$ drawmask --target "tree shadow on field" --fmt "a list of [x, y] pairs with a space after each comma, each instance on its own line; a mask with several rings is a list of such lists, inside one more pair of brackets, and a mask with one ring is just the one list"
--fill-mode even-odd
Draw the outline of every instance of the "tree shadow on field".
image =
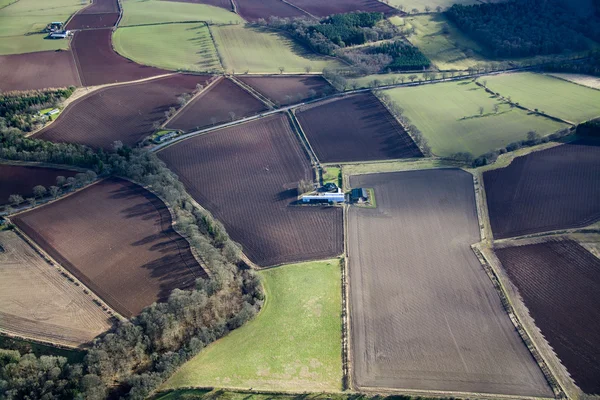
[[299, 56], [307, 59], [313, 61], [322, 61], [328, 58], [327, 57], [316, 53], [311, 50], [295, 40], [288, 34], [284, 32], [273, 30], [266, 27], [250, 27], [246, 29], [250, 29], [257, 33], [264, 34], [273, 35], [278, 37], [278, 39], [287, 39], [286, 42], [288, 43], [282, 43], [282, 45], [295, 54]]
[[275, 194], [273, 198], [274, 202], [280, 202], [288, 200], [296, 200], [299, 194], [297, 188], [289, 188], [291, 189], [286, 189]]

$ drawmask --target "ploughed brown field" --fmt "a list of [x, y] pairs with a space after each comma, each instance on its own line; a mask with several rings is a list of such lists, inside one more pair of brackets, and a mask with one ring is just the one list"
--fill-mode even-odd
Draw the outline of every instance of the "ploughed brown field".
[[89, 29], [111, 27], [115, 25], [119, 16], [119, 12], [115, 13], [109, 13], [89, 14], [83, 13], [75, 15], [69, 22], [65, 28], [71, 30], [84, 29]]
[[77, 14], [88, 14], [109, 13], [119, 13], [119, 6], [117, 0], [94, 0], [90, 6], [83, 9]]
[[171, 72], [153, 67], [143, 66], [127, 59], [119, 55], [113, 50], [111, 42], [112, 28], [105, 29], [83, 30], [75, 33], [72, 43], [73, 54], [80, 74], [81, 83], [85, 86], [90, 86], [110, 83], [132, 81], [169, 73]]
[[56, 184], [56, 178], [59, 176], [69, 177], [73, 176], [78, 172], [53, 168], [24, 166], [6, 165], [0, 164], [0, 205], [8, 204], [8, 199], [10, 195], [15, 194], [21, 195], [25, 199], [33, 196], [33, 186], [41, 185], [47, 188]]
[[192, 254], [188, 242], [173, 230], [169, 211], [161, 200], [143, 188], [127, 181], [114, 178], [100, 182], [61, 200], [18, 215], [11, 220], [55, 259], [117, 311], [127, 317], [137, 315], [144, 307], [167, 298], [173, 289], [193, 287], [196, 279], [207, 276]]
[[261, 101], [244, 90], [226, 77], [206, 90], [197, 97], [189, 104], [172, 120], [168, 124], [169, 129], [180, 129], [185, 131], [196, 130], [207, 126], [230, 121], [259, 113], [267, 108]]
[[268, 20], [270, 16], [291, 18], [296, 17], [307, 17], [307, 14], [288, 4], [287, 4], [280, 0], [234, 0], [236, 4], [238, 12], [245, 20], [252, 21], [256, 21], [261, 18]]
[[569, 240], [560, 240], [512, 247], [496, 248], [495, 252], [511, 280], [516, 287], [535, 322], [576, 383], [587, 394], [600, 394], [600, 260], [576, 242]]
[[78, 346], [91, 341], [97, 336], [111, 327], [110, 316], [86, 294], [81, 286], [77, 286], [39, 256], [33, 248], [12, 231], [2, 231], [0, 235], [0, 271], [2, 278], [0, 282], [0, 332], [61, 345]]
[[56, 88], [81, 85], [76, 65], [71, 51], [45, 51], [32, 53], [8, 55], [0, 55], [0, 88], [3, 92], [18, 90], [29, 90], [51, 88]]
[[206, 208], [224, 224], [232, 239], [242, 244], [244, 251], [252, 261], [262, 266], [333, 257], [343, 252], [343, 240], [342, 209], [338, 207], [320, 206], [289, 206], [297, 197], [297, 183], [302, 179], [312, 179], [313, 173], [308, 159], [291, 129], [290, 123], [284, 114], [277, 114], [258, 120], [192, 138], [169, 147], [157, 154], [179, 177], [193, 198]]
[[153, 122], [165, 120], [165, 112], [171, 107], [179, 107], [177, 97], [185, 93], [191, 93], [195, 90], [198, 83], [207, 84], [208, 76], [177, 74], [157, 79], [138, 83], [103, 88], [77, 100], [67, 107], [56, 121], [35, 135], [36, 138], [58, 142], [80, 143], [96, 148], [109, 148], [116, 141], [120, 141], [129, 146], [133, 146], [153, 131]]
[[595, 146], [585, 141], [574, 142], [516, 158], [508, 167], [487, 171], [483, 175], [490, 220], [494, 238], [506, 238], [553, 230], [581, 227], [588, 225], [600, 219], [600, 152], [600, 146]]
[[505, 394], [515, 396], [553, 396], [544, 377], [510, 321], [491, 282], [469, 246], [480, 240], [472, 175], [460, 170], [448, 169], [351, 176], [351, 187], [373, 188], [377, 205], [375, 209], [350, 206], [348, 219], [349, 280], [350, 286], [353, 377], [356, 387], [368, 387]]
[[286, 0], [290, 3], [315, 16], [322, 17], [328, 16], [334, 14], [354, 12], [360, 11], [365, 12], [380, 12], [389, 16], [397, 13], [398, 11], [392, 7], [376, 0], [330, 0], [326, 1], [320, 0]]
[[236, 78], [253, 88], [268, 99], [281, 105], [285, 105], [302, 101], [312, 97], [319, 97], [335, 92], [333, 88], [326, 80], [319, 76], [290, 76], [286, 77], [272, 76], [237, 76]]
[[232, 10], [232, 5], [231, 0], [167, 0], [165, 1], [170, 1], [188, 3], [204, 4], [223, 8], [228, 10]]
[[297, 111], [296, 115], [314, 151], [321, 162], [344, 162], [421, 157], [422, 153], [410, 137], [381, 103], [372, 93], [347, 96], [340, 100], [325, 102], [321, 105], [315, 105], [303, 110]]

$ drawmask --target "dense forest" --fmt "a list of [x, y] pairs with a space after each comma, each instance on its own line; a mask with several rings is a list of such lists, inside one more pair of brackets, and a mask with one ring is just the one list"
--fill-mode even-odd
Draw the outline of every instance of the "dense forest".
[[113, 330], [96, 340], [82, 363], [70, 364], [64, 357], [23, 355], [13, 350], [0, 350], [0, 389], [6, 399], [38, 398], [53, 399], [103, 399], [110, 395], [128, 395], [130, 399], [143, 399], [170, 376], [177, 367], [195, 355], [204, 347], [252, 318], [262, 305], [263, 295], [259, 279], [241, 260], [241, 248], [230, 239], [222, 225], [203, 209], [197, 208], [179, 180], [155, 155], [142, 149], [131, 149], [117, 142], [111, 151], [94, 151], [82, 145], [58, 144], [24, 137], [17, 129], [1, 128], [0, 133], [0, 158], [66, 164], [92, 169], [101, 176], [113, 175], [128, 178], [151, 189], [168, 203], [173, 212], [175, 227], [187, 239], [211, 274], [210, 279], [198, 279], [195, 291], [174, 290], [167, 302], [152, 305], [130, 321], [119, 322]]
[[596, 26], [595, 18], [588, 18], [587, 22], [581, 21], [561, 5], [552, 0], [514, 0], [509, 2], [493, 3], [486, 3], [474, 5], [453, 5], [446, 13], [447, 17], [462, 30], [484, 46], [496, 57], [518, 57], [553, 54], [569, 51], [576, 51], [588, 49], [588, 45], [582, 32], [592, 32]]
[[31, 131], [36, 124], [35, 119], [35, 114], [40, 110], [51, 107], [56, 107], [73, 93], [76, 87], [68, 87], [70, 88], [40, 90], [20, 92], [14, 92], [0, 93], [0, 126], [13, 127], [26, 132]]
[[416, 47], [401, 41], [396, 41], [392, 43], [385, 43], [374, 48], [373, 52], [377, 54], [387, 54], [394, 60], [385, 67], [393, 71], [404, 71], [424, 69], [429, 68], [431, 61]]

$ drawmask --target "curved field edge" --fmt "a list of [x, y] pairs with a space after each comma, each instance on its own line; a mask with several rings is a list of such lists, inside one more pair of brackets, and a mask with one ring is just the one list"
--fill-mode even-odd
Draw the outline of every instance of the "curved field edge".
[[239, 15], [221, 8], [203, 4], [153, 0], [122, 0], [123, 16], [118, 27], [178, 22], [206, 22], [212, 24], [235, 24], [244, 23], [244, 21]]
[[339, 258], [330, 260], [291, 264], [259, 271], [266, 294], [266, 302], [256, 318], [208, 347], [177, 371], [165, 384], [162, 389], [172, 389], [180, 387], [212, 387], [251, 388], [260, 390], [303, 391], [337, 391], [341, 389], [342, 379], [341, 265]]
[[176, 71], [205, 72], [220, 72], [222, 68], [210, 31], [205, 22], [197, 23], [175, 23], [125, 27], [117, 29], [113, 34], [112, 39], [113, 47], [118, 54], [137, 63], [150, 66]]

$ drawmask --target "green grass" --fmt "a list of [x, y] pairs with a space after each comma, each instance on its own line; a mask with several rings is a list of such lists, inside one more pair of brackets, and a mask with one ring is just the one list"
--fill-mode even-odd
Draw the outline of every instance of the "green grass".
[[182, 70], [200, 72], [221, 70], [221, 67], [215, 47], [207, 27], [204, 23], [179, 23], [173, 24], [151, 25], [121, 28], [117, 29], [113, 36], [113, 44], [116, 51], [120, 54], [139, 63], [172, 70]]
[[128, 26], [144, 24], [151, 24], [171, 22], [200, 21], [205, 21], [214, 24], [226, 24], [243, 23], [243, 19], [236, 14], [227, 10], [217, 7], [200, 4], [160, 1], [156, 0], [125, 0], [123, 3], [123, 17], [119, 26]]
[[512, 101], [531, 109], [537, 108], [551, 115], [576, 123], [582, 122], [600, 116], [600, 91], [571, 83], [560, 79], [545, 75], [532, 73], [520, 73], [516, 74], [507, 74], [481, 78], [482, 82], [485, 79], [489, 88], [505, 97], [510, 96]]
[[390, 5], [397, 7], [404, 6], [404, 10], [410, 12], [414, 8], [418, 9], [420, 12], [424, 12], [426, 6], [430, 6], [433, 11], [438, 6], [444, 7], [444, 9], [448, 8], [454, 4], [475, 4], [480, 2], [476, 0], [390, 0]]
[[[419, 128], [428, 140], [434, 154], [440, 156], [447, 156], [459, 152], [469, 152], [477, 156], [494, 149], [501, 148], [512, 142], [525, 139], [528, 131], [534, 130], [541, 135], [549, 134], [567, 126], [544, 117], [529, 114], [525, 111], [511, 107], [495, 98], [471, 81], [464, 80], [457, 82], [449, 82], [412, 87], [399, 88], [386, 91], [396, 103], [405, 110], [404, 114]], [[484, 116], [479, 116], [479, 107], [484, 107]], [[494, 112], [494, 104], [499, 104], [499, 113]]]
[[267, 298], [262, 310], [255, 319], [204, 349], [200, 354], [187, 363], [167, 381], [162, 389], [174, 389], [180, 387], [223, 387], [240, 389], [306, 391], [336, 391], [341, 389], [342, 375], [341, 352], [341, 271], [338, 259], [289, 265], [258, 272], [262, 278]]
[[313, 72], [319, 72], [327, 66], [334, 67], [341, 66], [340, 62], [334, 59], [317, 55], [298, 44], [284, 35], [259, 28], [246, 27], [245, 26], [225, 26], [211, 27], [219, 52], [225, 64], [226, 70], [241, 73], [247, 71], [251, 73], [280, 73], [279, 67], [284, 67], [286, 73], [304, 73], [306, 67], [310, 66]]
[[49, 50], [66, 49], [68, 45], [68, 40], [52, 40], [44, 39], [45, 35], [41, 34], [31, 35], [44, 29], [49, 22], [58, 21], [65, 22], [73, 14], [88, 3], [82, 4], [81, 0], [21, 0], [0, 9], [0, 55], [13, 54]]
[[323, 168], [323, 176], [322, 174], [324, 184], [329, 183], [335, 183], [339, 187], [341, 186], [341, 182], [339, 182], [340, 172], [340, 168], [338, 167], [332, 167], [328, 166], [328, 167]]
[[[404, 18], [394, 18], [393, 22], [400, 27], [407, 25], [415, 28], [415, 33], [409, 37], [409, 41], [420, 49], [431, 61], [438, 69], [445, 70], [465, 70], [478, 64], [486, 61], [479, 53], [481, 50], [480, 46], [463, 34], [441, 14], [436, 13], [434, 14], [422, 15]], [[448, 30], [447, 34], [442, 33], [445, 25]]]

